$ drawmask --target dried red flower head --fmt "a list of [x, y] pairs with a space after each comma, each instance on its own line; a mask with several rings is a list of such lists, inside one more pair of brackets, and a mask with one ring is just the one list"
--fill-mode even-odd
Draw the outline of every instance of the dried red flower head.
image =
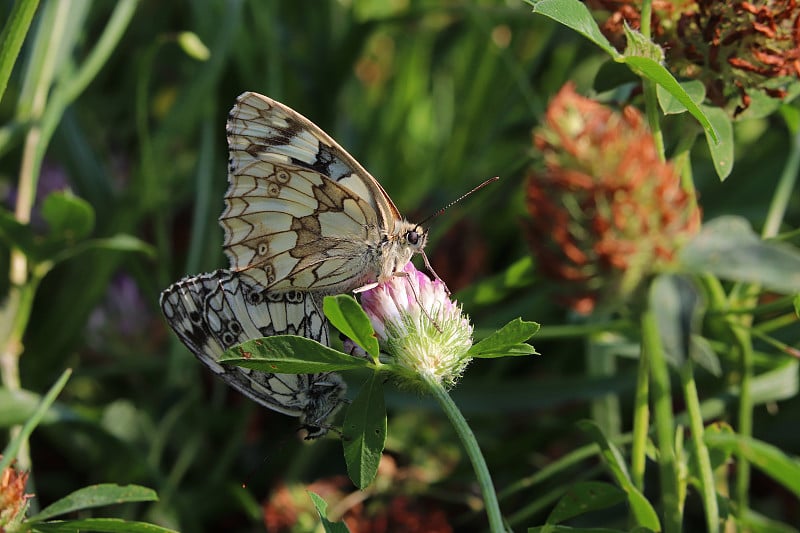
[[721, 107], [735, 105], [734, 116], [746, 109], [750, 103], [747, 91], [760, 90], [772, 97], [779, 98], [786, 96], [786, 84], [800, 77], [800, 7], [795, 0], [767, 0], [756, 3], [743, 1], [725, 2], [710, 0], [697, 0], [691, 10], [687, 10], [681, 15], [673, 43], [674, 49], [669, 62], [678, 75], [700, 79], [705, 83], [709, 100]]
[[28, 477], [28, 472], [21, 472], [12, 467], [8, 467], [0, 475], [0, 531], [12, 530], [19, 526], [23, 520], [27, 509], [29, 500], [33, 495], [24, 493]]
[[550, 103], [543, 125], [534, 132], [534, 144], [543, 157], [544, 168], [531, 173], [527, 183], [526, 200], [531, 219], [527, 226], [529, 244], [542, 273], [565, 288], [565, 299], [577, 312], [591, 312], [599, 299], [610, 292], [623, 297], [630, 293], [644, 276], [666, 269], [672, 264], [681, 245], [699, 230], [701, 215], [693, 196], [681, 188], [679, 175], [672, 164], [661, 161], [652, 137], [640, 113], [630, 106], [618, 114], [605, 106], [577, 94], [571, 84], [566, 84]]
[[[652, 33], [655, 40], [666, 50], [667, 66], [676, 76], [701, 80], [706, 87], [708, 99], [715, 105], [727, 109], [735, 116], [748, 108], [752, 91], [760, 91], [773, 98], [784, 98], [787, 94], [787, 85], [800, 79], [800, 4], [795, 0], [763, 0], [759, 2], [738, 1], [726, 2], [715, 0], [684, 0], [675, 2], [653, 1]], [[622, 51], [624, 47], [623, 21], [638, 30], [640, 23], [640, 1], [626, 0], [588, 0], [587, 4], [601, 20], [601, 28], [610, 41]]]

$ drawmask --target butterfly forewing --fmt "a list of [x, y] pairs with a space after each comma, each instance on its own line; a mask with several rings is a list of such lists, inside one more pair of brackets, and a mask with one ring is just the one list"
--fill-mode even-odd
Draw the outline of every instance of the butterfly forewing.
[[[364, 200], [313, 171], [299, 168], [290, 169], [273, 162], [258, 162], [243, 168], [231, 181], [231, 186], [226, 196], [227, 207], [220, 220], [225, 232], [226, 251], [233, 270], [244, 270], [261, 284], [273, 290], [301, 289], [334, 292], [343, 285], [360, 283], [358, 272], [364, 268], [363, 262], [371, 259], [373, 249], [363, 246], [365, 242], [379, 241], [379, 224], [374, 211]], [[338, 292], [347, 292], [348, 286]]]
[[326, 421], [340, 403], [346, 387], [337, 374], [314, 374], [302, 375], [266, 373], [234, 366], [222, 365], [217, 361], [225, 350], [246, 340], [280, 334], [291, 334], [304, 336], [329, 345], [328, 324], [322, 313], [319, 298], [315, 294], [296, 291], [272, 292], [265, 289], [245, 274], [222, 270], [183, 279], [171, 286], [161, 294], [161, 307], [169, 324], [183, 342], [198, 358], [227, 383], [260, 404], [279, 412], [300, 418], [309, 428], [311, 438], [325, 434]]
[[224, 246], [232, 270], [246, 272], [270, 290], [317, 291], [321, 293], [343, 293], [377, 281], [383, 281], [401, 270], [413, 253], [422, 251], [425, 239], [408, 243], [405, 234], [415, 226], [403, 220], [395, 206], [378, 182], [358, 163], [326, 134], [311, 122], [288, 107], [256, 93], [244, 93], [238, 99], [230, 114], [227, 127], [230, 153], [229, 172], [230, 187], [226, 195], [226, 208], [220, 220], [225, 232]]
[[251, 92], [246, 92], [239, 96], [230, 114], [227, 126], [230, 157], [229, 172], [234, 173], [254, 162], [270, 161], [284, 163], [314, 171], [348, 189], [367, 202], [386, 221], [400, 219], [401, 215], [394, 204], [380, 185], [357, 161], [314, 123], [290, 108], [265, 96]]

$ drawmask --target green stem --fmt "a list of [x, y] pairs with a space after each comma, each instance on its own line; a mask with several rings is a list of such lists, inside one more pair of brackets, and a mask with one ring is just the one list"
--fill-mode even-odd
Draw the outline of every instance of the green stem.
[[650, 413], [648, 401], [650, 364], [647, 352], [642, 350], [639, 361], [636, 386], [632, 433], [633, 439], [631, 450], [631, 475], [634, 486], [641, 491], [644, 492], [644, 479], [646, 460], [646, 447], [649, 428]]
[[642, 313], [642, 347], [649, 359], [652, 384], [652, 394], [657, 444], [660, 456], [659, 464], [663, 506], [664, 506], [664, 532], [669, 533], [679, 533], [682, 529], [682, 517], [674, 446], [675, 426], [672, 408], [672, 397], [668, 367], [660, 340], [656, 318], [652, 310], [648, 309]]
[[[738, 421], [738, 434], [744, 437], [751, 437], [753, 429], [753, 410], [754, 406], [752, 394], [753, 366], [753, 352], [751, 338], [748, 330], [734, 326], [731, 329], [734, 336], [736, 349], [740, 359], [740, 370], [741, 376]], [[736, 480], [736, 501], [741, 514], [749, 508], [749, 500], [748, 495], [751, 469], [749, 461], [743, 454], [739, 454], [737, 458], [738, 466]]]
[[[660, 125], [659, 114], [656, 90], [656, 84], [648, 79], [643, 79], [643, 87], [644, 93], [646, 114], [656, 147], [661, 160], [665, 161], [665, 152], [663, 136]], [[651, 38], [651, 25], [652, 9], [651, 0], [644, 0], [642, 4], [641, 14], [640, 31], [645, 38]]]
[[648, 120], [648, 124], [651, 130], [658, 154], [661, 161], [665, 161], [665, 150], [663, 136], [660, 124], [656, 90], [656, 83], [645, 79], [643, 82], [643, 86], [645, 101], [646, 115]]
[[433, 395], [450, 420], [466, 451], [477, 477], [483, 496], [490, 527], [491, 533], [502, 533], [506, 531], [495, 490], [487, 466], [474, 435], [460, 411], [446, 391], [439, 382], [428, 376], [422, 375], [428, 389]]
[[690, 422], [691, 436], [695, 449], [697, 464], [700, 477], [701, 494], [706, 514], [708, 533], [714, 533], [719, 531], [719, 511], [715, 487], [715, 482], [708, 449], [703, 438], [705, 429], [701, 412], [699, 398], [693, 373], [693, 364], [691, 360], [687, 360], [681, 370], [681, 379]]
[[792, 140], [790, 152], [771, 202], [762, 232], [762, 237], [767, 238], [773, 237], [777, 235], [795, 186], [800, 168], [800, 129], [799, 127]]
[[640, 31], [643, 36], [649, 39], [651, 36], [652, 3], [652, 0], [643, 0], [642, 5], [641, 11], [640, 26]]

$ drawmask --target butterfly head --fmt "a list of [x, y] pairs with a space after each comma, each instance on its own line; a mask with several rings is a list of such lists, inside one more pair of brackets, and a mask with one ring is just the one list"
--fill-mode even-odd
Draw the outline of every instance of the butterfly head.
[[384, 250], [383, 255], [384, 259], [383, 266], [378, 281], [385, 281], [389, 279], [397, 273], [402, 271], [413, 255], [423, 252], [427, 239], [427, 230], [416, 224], [411, 223], [404, 220], [385, 241], [388, 246]]
[[403, 237], [405, 246], [412, 250], [415, 253], [419, 253], [423, 250], [427, 240], [427, 230], [418, 225], [412, 225], [409, 223], [405, 230]]

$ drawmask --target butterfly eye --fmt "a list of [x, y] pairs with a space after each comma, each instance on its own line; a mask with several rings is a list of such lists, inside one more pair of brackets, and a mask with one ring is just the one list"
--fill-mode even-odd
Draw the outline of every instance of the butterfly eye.
[[420, 237], [419, 233], [415, 230], [411, 230], [406, 233], [406, 239], [409, 244], [413, 245], [417, 245], [419, 241]]

